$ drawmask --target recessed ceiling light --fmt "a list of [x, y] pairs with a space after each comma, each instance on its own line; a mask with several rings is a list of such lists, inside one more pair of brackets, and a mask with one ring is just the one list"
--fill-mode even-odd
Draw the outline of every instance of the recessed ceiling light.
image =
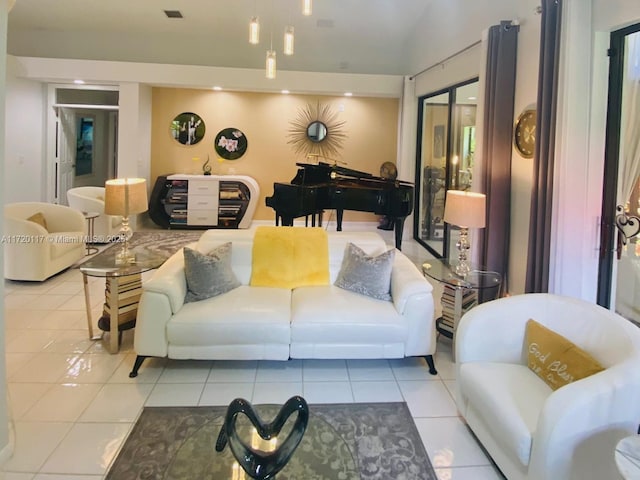
[[222, 89], [223, 88], [219, 86], [215, 86], [214, 85], [213, 90], [217, 91], [221, 91]]
[[164, 10], [165, 15], [169, 18], [183, 18], [183, 16], [179, 10]]
[[470, 96], [469, 95], [468, 100], [475, 100], [478, 98], [474, 96]]
[[351, 92], [347, 92], [343, 95], [349, 97], [353, 96], [353, 93]]
[[77, 80], [74, 80], [74, 84], [85, 84], [85, 81], [79, 79], [75, 79]]
[[291, 91], [285, 89], [280, 92], [283, 94], [289, 94], [290, 92]]

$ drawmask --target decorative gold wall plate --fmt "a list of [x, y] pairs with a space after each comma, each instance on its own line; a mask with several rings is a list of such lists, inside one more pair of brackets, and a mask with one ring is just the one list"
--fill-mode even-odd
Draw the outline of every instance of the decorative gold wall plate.
[[534, 154], [536, 133], [536, 110], [532, 109], [527, 109], [521, 113], [516, 122], [514, 129], [514, 146], [523, 158], [532, 158]]

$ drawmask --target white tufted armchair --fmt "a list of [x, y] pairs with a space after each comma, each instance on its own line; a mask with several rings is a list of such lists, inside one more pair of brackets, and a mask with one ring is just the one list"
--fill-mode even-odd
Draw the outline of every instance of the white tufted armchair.
[[[4, 208], [3, 244], [4, 252], [4, 277], [11, 280], [42, 281], [72, 265], [85, 255], [86, 222], [82, 214], [69, 207], [55, 204], [36, 202], [6, 204]], [[41, 213], [46, 223], [46, 228], [35, 222], [26, 219], [37, 213]]]
[[[548, 294], [525, 294], [500, 299], [477, 306], [462, 317], [456, 333], [457, 403], [460, 412], [473, 432], [508, 479], [564, 480], [569, 479], [609, 479], [620, 478], [614, 463], [614, 449], [618, 440], [637, 431], [640, 420], [640, 329], [624, 318], [597, 305], [578, 299]], [[531, 318], [560, 334], [587, 352], [603, 366], [605, 370], [562, 387], [554, 391], [528, 368], [523, 350], [526, 322]]]
[[108, 243], [120, 230], [122, 221], [122, 217], [118, 216], [104, 215], [105, 199], [105, 188], [95, 186], [73, 187], [67, 191], [67, 200], [70, 207], [82, 212], [95, 212], [100, 214], [94, 221], [94, 243]]

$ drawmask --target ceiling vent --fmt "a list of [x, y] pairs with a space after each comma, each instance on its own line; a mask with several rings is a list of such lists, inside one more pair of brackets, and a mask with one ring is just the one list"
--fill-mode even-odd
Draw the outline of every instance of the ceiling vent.
[[179, 10], [164, 10], [165, 15], [169, 18], [183, 18], [183, 16]]
[[334, 21], [331, 19], [318, 19], [316, 23], [317, 27], [322, 28], [334, 28]]

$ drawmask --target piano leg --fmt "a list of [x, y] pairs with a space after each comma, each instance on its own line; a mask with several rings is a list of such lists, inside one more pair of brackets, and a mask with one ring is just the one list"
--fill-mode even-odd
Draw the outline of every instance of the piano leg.
[[402, 239], [403, 235], [403, 228], [405, 220], [406, 217], [396, 217], [395, 220], [395, 228], [394, 226], [395, 234], [395, 245], [398, 250], [401, 250]]
[[321, 227], [322, 227], [323, 215], [323, 210], [321, 210], [317, 212], [318, 216], [318, 226]]
[[336, 215], [337, 231], [342, 231], [342, 226], [343, 214], [344, 210], [342, 209], [336, 209]]

